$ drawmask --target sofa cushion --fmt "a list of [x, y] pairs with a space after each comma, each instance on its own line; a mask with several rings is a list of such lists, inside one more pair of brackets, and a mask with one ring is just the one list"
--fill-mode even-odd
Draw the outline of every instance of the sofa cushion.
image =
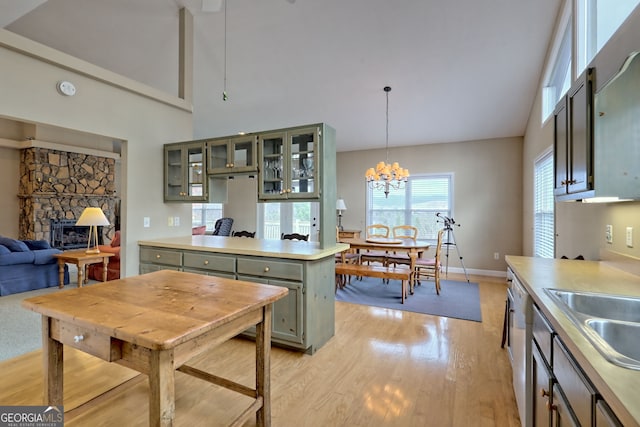
[[115, 232], [114, 237], [111, 243], [111, 247], [119, 247], [120, 245], [120, 232], [119, 230]]
[[7, 246], [2, 245], [0, 245], [0, 255], [8, 254], [12, 252], [6, 247]]
[[19, 264], [33, 264], [35, 257], [34, 252], [30, 251], [24, 252], [11, 252], [7, 254], [0, 255], [0, 266], [3, 266]]
[[53, 257], [53, 255], [62, 252], [58, 249], [51, 248], [47, 249], [37, 250], [33, 251], [34, 257], [34, 264], [38, 265], [41, 264], [49, 264], [56, 263], [57, 259]]
[[202, 225], [204, 226], [200, 226], [192, 227], [192, 235], [205, 235], [206, 231], [206, 225]]
[[26, 252], [31, 251], [25, 243], [21, 241], [6, 237], [0, 237], [0, 245], [3, 245], [13, 252]]
[[50, 249], [51, 247], [48, 241], [46, 240], [23, 240], [23, 241], [27, 246], [30, 250]]

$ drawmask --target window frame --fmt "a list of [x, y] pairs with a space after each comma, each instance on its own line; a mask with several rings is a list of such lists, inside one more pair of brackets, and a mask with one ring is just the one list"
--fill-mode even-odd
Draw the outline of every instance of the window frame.
[[[554, 155], [552, 147], [545, 151], [534, 160], [533, 193], [533, 254], [536, 257], [549, 258], [555, 258], [555, 209], [554, 186]], [[544, 224], [542, 231], [540, 228], [541, 223]], [[548, 223], [550, 214], [551, 224]], [[539, 200], [542, 196], [545, 200]], [[539, 187], [544, 184], [545, 188]], [[544, 169], [541, 176], [541, 169]], [[540, 221], [539, 216], [543, 217]]]

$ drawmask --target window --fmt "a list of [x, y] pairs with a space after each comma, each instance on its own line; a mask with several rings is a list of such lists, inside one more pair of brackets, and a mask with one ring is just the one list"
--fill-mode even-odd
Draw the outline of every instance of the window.
[[563, 18], [561, 37], [557, 41], [554, 49], [556, 53], [552, 56], [553, 60], [552, 65], [545, 80], [542, 96], [542, 117], [544, 121], [550, 117], [554, 110], [557, 103], [567, 91], [570, 88], [572, 79], [571, 72], [571, 28], [569, 16], [565, 14]]
[[285, 203], [262, 203], [258, 205], [261, 211], [262, 225], [262, 238], [267, 239], [280, 239], [282, 233], [296, 233], [305, 235], [309, 235], [309, 240], [317, 240], [317, 220], [319, 213], [319, 203], [315, 202], [289, 202]]
[[534, 256], [546, 258], [554, 258], [554, 201], [553, 188], [554, 184], [553, 151], [549, 150], [536, 161], [534, 167]]
[[580, 75], [595, 56], [640, 2], [640, 0], [621, 0], [609, 1], [585, 0], [578, 0], [576, 3], [576, 26], [577, 50], [576, 54], [577, 68], [577, 75]]
[[208, 231], [214, 231], [214, 228], [216, 220], [223, 217], [223, 204], [219, 203], [192, 203], [192, 227], [206, 225]]
[[403, 189], [391, 190], [387, 199], [382, 191], [367, 187], [367, 204], [366, 219], [367, 225], [379, 223], [385, 224], [391, 227], [399, 225], [410, 225], [418, 227], [418, 239], [436, 240], [438, 230], [444, 227], [436, 216], [437, 212], [448, 217], [452, 217], [452, 185], [453, 177], [451, 173], [442, 175], [423, 175], [411, 176]]

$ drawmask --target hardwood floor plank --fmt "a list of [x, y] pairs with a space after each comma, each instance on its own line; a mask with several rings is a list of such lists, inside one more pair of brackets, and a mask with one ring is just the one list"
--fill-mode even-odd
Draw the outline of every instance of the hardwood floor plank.
[[[410, 426], [520, 426], [511, 381], [511, 370], [506, 350], [500, 348], [506, 285], [501, 278], [471, 277], [479, 282], [483, 323], [336, 302], [336, 335], [312, 356], [273, 347], [271, 358], [272, 425], [288, 427], [367, 426], [403, 427]], [[185, 427], [225, 425], [246, 408], [251, 399], [178, 372], [176, 376], [176, 425]], [[133, 371], [115, 364], [111, 364], [65, 347], [65, 409], [69, 410], [135, 375]], [[147, 426], [149, 381], [145, 380], [126, 388], [124, 393], [96, 400], [87, 411], [76, 411], [77, 416], [64, 425], [72, 426]], [[0, 403], [4, 405], [41, 404], [42, 394], [41, 354], [37, 351], [0, 364]], [[195, 358], [190, 365], [249, 386], [255, 383], [255, 344], [243, 339], [234, 339], [227, 343]], [[256, 426], [252, 419], [245, 426]]]

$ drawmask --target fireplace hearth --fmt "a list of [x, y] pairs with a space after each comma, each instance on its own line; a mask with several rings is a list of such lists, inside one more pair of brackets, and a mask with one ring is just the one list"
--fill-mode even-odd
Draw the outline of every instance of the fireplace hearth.
[[[62, 220], [52, 219], [50, 222], [50, 243], [51, 247], [63, 250], [83, 248], [87, 247], [89, 236], [89, 226], [75, 226], [76, 220]], [[98, 244], [103, 244], [102, 227], [98, 227]]]

